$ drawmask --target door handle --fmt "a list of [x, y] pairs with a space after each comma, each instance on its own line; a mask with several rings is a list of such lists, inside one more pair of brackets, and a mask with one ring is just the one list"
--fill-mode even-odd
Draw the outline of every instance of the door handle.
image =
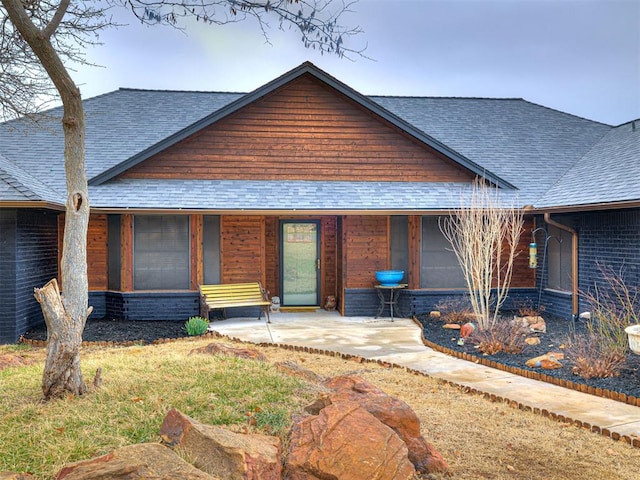
[[319, 257], [316, 261], [316, 269], [319, 270], [320, 270], [321, 262], [320, 264], [320, 260]]

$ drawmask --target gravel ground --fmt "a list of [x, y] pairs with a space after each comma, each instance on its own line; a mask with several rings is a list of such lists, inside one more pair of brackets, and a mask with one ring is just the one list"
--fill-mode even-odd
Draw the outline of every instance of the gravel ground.
[[[534, 370], [551, 376], [578, 383], [609, 390], [640, 398], [640, 356], [629, 352], [625, 364], [617, 377], [598, 379], [585, 379], [573, 373], [571, 364], [566, 360], [561, 361], [563, 368], [551, 370], [531, 369], [524, 364], [528, 359], [554, 351], [563, 352], [562, 345], [566, 344], [572, 328], [579, 334], [587, 331], [585, 323], [580, 320], [572, 327], [573, 322], [545, 315], [545, 320], [548, 332], [529, 335], [540, 337], [540, 344], [533, 346], [529, 346], [520, 354], [510, 354], [500, 353], [493, 355], [486, 355], [485, 357], [499, 363], [517, 367], [527, 370]], [[483, 356], [472, 343], [468, 342], [462, 346], [457, 345], [458, 337], [458, 331], [441, 328], [444, 323], [441, 319], [433, 319], [426, 315], [419, 315], [418, 318], [423, 326], [424, 337], [432, 342], [460, 352], [464, 352], [478, 356]]]

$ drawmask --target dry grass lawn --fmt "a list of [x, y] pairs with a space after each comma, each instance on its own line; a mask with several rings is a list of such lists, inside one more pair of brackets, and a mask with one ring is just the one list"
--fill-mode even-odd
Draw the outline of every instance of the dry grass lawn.
[[[443, 455], [451, 467], [450, 479], [541, 480], [574, 479], [605, 480], [618, 479], [637, 480], [640, 476], [640, 450], [579, 428], [516, 409], [502, 403], [493, 403], [481, 396], [464, 393], [459, 389], [430, 378], [369, 363], [360, 363], [322, 355], [302, 353], [270, 347], [255, 347], [268, 357], [268, 364], [233, 359], [187, 354], [194, 348], [220, 339], [184, 339], [163, 345], [120, 348], [86, 348], [82, 354], [83, 368], [88, 381], [97, 366], [103, 367], [103, 387], [82, 397], [41, 404], [39, 385], [44, 350], [18, 346], [0, 347], [0, 354], [20, 354], [29, 364], [0, 370], [0, 471], [21, 469], [33, 472], [41, 479], [49, 478], [66, 462], [104, 453], [110, 449], [138, 441], [155, 441], [163, 416], [169, 408], [176, 407], [204, 422], [234, 425], [236, 429], [261, 429], [284, 435], [291, 413], [299, 410], [314, 398], [319, 388], [275, 370], [272, 363], [288, 360], [324, 376], [356, 374], [411, 405], [421, 419], [423, 434]], [[258, 417], [256, 427], [247, 427], [247, 416]]]

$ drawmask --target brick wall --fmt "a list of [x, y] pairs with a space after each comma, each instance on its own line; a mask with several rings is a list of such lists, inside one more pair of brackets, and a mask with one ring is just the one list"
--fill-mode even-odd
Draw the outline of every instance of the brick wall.
[[[628, 285], [640, 286], [640, 208], [633, 209], [615, 210], [565, 215], [553, 215], [552, 218], [575, 229], [578, 233], [578, 252], [579, 290], [585, 292], [593, 289], [596, 282], [601, 289], [605, 286], [598, 268], [598, 263], [611, 267], [617, 272], [622, 268]], [[542, 298], [548, 312], [567, 318], [571, 317], [571, 295], [567, 293], [550, 292], [543, 289]], [[589, 306], [580, 298], [580, 312], [589, 310]], [[544, 221], [539, 219], [538, 225], [544, 226]], [[538, 282], [542, 273], [538, 272]]]
[[15, 247], [16, 231], [16, 223], [17, 211], [14, 209], [0, 209], [0, 343], [13, 343], [16, 339], [15, 316], [16, 309], [15, 274], [15, 259], [16, 251]]
[[41, 287], [48, 281], [57, 276], [57, 213], [38, 210], [4, 210], [0, 211], [0, 272], [0, 343], [14, 343], [21, 334], [31, 328], [44, 322], [40, 307], [33, 295], [33, 287]]

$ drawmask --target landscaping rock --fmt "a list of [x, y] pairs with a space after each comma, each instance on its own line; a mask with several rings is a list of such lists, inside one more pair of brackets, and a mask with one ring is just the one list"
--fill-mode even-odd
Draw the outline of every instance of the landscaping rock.
[[317, 416], [295, 416], [291, 432], [289, 450], [285, 463], [285, 477], [289, 480], [322, 480], [329, 479], [352, 480], [408, 480], [414, 478], [415, 470], [408, 458], [407, 447], [394, 431], [383, 424], [358, 404], [348, 401], [342, 401], [327, 406], [321, 410]]
[[325, 385], [335, 392], [328, 396], [333, 404], [342, 401], [351, 401], [357, 403], [381, 422], [395, 431], [403, 442], [407, 445], [409, 459], [419, 473], [430, 473], [446, 471], [449, 467], [441, 454], [425, 440], [420, 431], [420, 420], [410, 406], [403, 401], [387, 394], [372, 384], [357, 376], [339, 376], [326, 381]]
[[281, 460], [281, 446], [279, 438], [265, 435], [253, 434], [240, 434], [218, 427], [203, 424], [172, 408], [166, 415], [160, 431], [162, 440], [169, 446], [179, 450], [198, 468], [208, 473], [227, 480], [280, 480], [282, 471]]
[[0, 472], [0, 480], [35, 480], [35, 477], [28, 473], [5, 472]]
[[562, 368], [563, 364], [558, 361], [564, 359], [564, 354], [560, 352], [549, 352], [549, 353], [527, 360], [526, 365], [531, 368], [554, 369]]
[[546, 333], [546, 323], [543, 317], [539, 316], [526, 316], [524, 317], [514, 317], [513, 323], [522, 327], [528, 333]]
[[525, 339], [525, 342], [526, 344], [531, 346], [540, 344], [540, 338], [536, 337], [529, 337]]
[[460, 338], [467, 338], [474, 332], [475, 328], [476, 328], [474, 323], [469, 322], [462, 325], [462, 326], [460, 330]]
[[442, 328], [455, 330], [459, 330], [461, 327], [459, 324], [449, 323], [445, 324], [444, 324]]
[[170, 449], [158, 443], [146, 443], [128, 446], [115, 450], [108, 454], [88, 460], [73, 463], [65, 466], [56, 475], [55, 480], [146, 480], [150, 479], [159, 480], [173, 480], [177, 479], [190, 480], [222, 480], [218, 477], [213, 476], [198, 469], [186, 462]]
[[227, 346], [221, 343], [213, 343], [197, 348], [190, 351], [188, 355], [195, 354], [223, 355], [246, 359], [261, 361], [266, 361], [267, 359], [265, 355], [255, 349], [247, 348], [236, 348]]

